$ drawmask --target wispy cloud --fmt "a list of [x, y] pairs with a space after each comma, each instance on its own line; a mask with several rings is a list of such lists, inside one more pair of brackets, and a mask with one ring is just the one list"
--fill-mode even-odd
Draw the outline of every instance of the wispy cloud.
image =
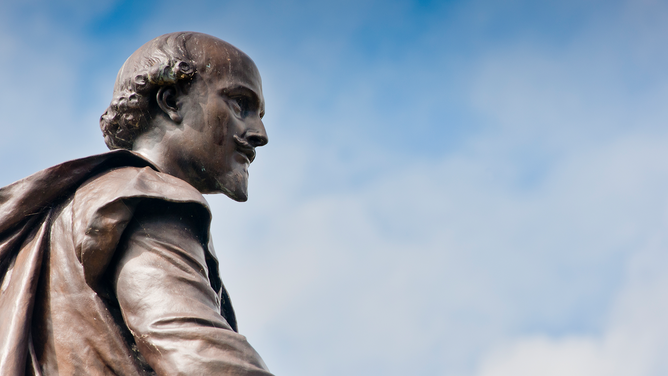
[[214, 211], [213, 231], [224, 279], [237, 308], [241, 328], [277, 375], [435, 375], [612, 374], [657, 375], [665, 371], [665, 301], [667, 297], [665, 247], [668, 162], [665, 101], [668, 97], [666, 33], [668, 10], [661, 2], [400, 2], [344, 2], [318, 5], [307, 2], [203, 2], [146, 4], [139, 18], [131, 3], [111, 2], [78, 11], [68, 23], [61, 8], [6, 6], [0, 31], [0, 46], [11, 58], [0, 61], [5, 90], [0, 93], [2, 180], [5, 184], [52, 163], [104, 150], [96, 120], [109, 101], [113, 77], [125, 57], [145, 41], [164, 32], [189, 29], [212, 33], [241, 47], [253, 57], [263, 73], [270, 144], [260, 149], [251, 169], [250, 201], [241, 205], [222, 197], [209, 197]]

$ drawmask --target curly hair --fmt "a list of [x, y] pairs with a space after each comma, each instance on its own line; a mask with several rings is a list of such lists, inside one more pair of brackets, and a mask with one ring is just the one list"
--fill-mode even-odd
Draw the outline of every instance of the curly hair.
[[189, 81], [196, 75], [196, 64], [191, 57], [186, 45], [189, 39], [207, 35], [193, 32], [179, 32], [163, 35], [152, 40], [141, 47], [127, 59], [118, 74], [114, 88], [113, 98], [109, 106], [100, 119], [100, 127], [104, 135], [105, 142], [109, 149], [131, 149], [134, 141], [137, 137], [148, 129], [150, 120], [150, 108], [155, 100], [155, 96], [160, 87], [174, 85]]

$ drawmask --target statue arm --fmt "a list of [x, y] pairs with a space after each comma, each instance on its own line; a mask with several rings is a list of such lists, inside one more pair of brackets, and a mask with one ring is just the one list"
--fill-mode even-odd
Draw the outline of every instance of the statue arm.
[[271, 376], [261, 358], [242, 335], [235, 332], [220, 313], [220, 301], [209, 282], [204, 250], [196, 221], [185, 211], [173, 210], [164, 211], [138, 210], [133, 221], [128, 227], [119, 246], [113, 281], [116, 295], [126, 324], [132, 333], [141, 354], [158, 375], [191, 375], [195, 374]]

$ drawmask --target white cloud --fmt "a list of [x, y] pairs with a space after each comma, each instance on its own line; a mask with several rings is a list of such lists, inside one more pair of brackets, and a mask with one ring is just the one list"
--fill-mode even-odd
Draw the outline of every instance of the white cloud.
[[[240, 326], [277, 374], [308, 375], [550, 375], [657, 375], [665, 371], [667, 294], [665, 245], [668, 165], [665, 101], [668, 97], [668, 76], [663, 73], [664, 10], [657, 4], [616, 8], [592, 17], [573, 39], [554, 46], [533, 35], [511, 40], [474, 40], [472, 54], [434, 56], [436, 62], [459, 58], [467, 69], [448, 87], [437, 63], [405, 66], [385, 59], [340, 78], [359, 83], [333, 92], [327, 85], [339, 76], [320, 77], [331, 69], [343, 69], [339, 56], [349, 57], [348, 44], [371, 15], [357, 15], [336, 37], [321, 29], [325, 42], [296, 28], [280, 47], [262, 49], [258, 59], [274, 109], [266, 117], [271, 143], [260, 150], [251, 170], [250, 202], [238, 205], [223, 197], [209, 197], [215, 213], [213, 231], [224, 279], [238, 311]], [[46, 49], [24, 46], [19, 33], [2, 32], [0, 46], [23, 59], [19, 64], [32, 75], [8, 76], [0, 100], [5, 118], [0, 146], [3, 163], [22, 152], [44, 151], [30, 167], [4, 168], [2, 177], [20, 177], [56, 161], [89, 153], [93, 139], [101, 145], [93, 109], [81, 109], [74, 99], [79, 66], [62, 53], [78, 56], [91, 42], [82, 36], [67, 43], [61, 33], [57, 44]], [[356, 126], [401, 133], [435, 129], [411, 123], [430, 120], [424, 113], [446, 99], [456, 98], [484, 120], [451, 150], [413, 155], [414, 147], [359, 136]], [[222, 5], [203, 22], [198, 11], [166, 7], [141, 30], [138, 44], [156, 35], [159, 28], [193, 25], [231, 33], [238, 29], [248, 8]], [[251, 46], [269, 46], [275, 39], [249, 38], [283, 29], [271, 10], [262, 13], [271, 27], [232, 37]], [[391, 80], [413, 83], [397, 93], [400, 109], [368, 105], [383, 98]], [[496, 8], [481, 18], [457, 20], [482, 29], [494, 20]], [[72, 138], [72, 130], [92, 130], [68, 148], [56, 143]], [[474, 18], [480, 3], [452, 10]], [[426, 38], [431, 49], [440, 50], [437, 28]], [[303, 107], [325, 101], [327, 114]], [[0, 71], [11, 70], [16, 61], [0, 60]], [[406, 50], [419, 57], [418, 41]], [[217, 15], [227, 10], [228, 27]], [[190, 17], [175, 25], [162, 16], [180, 19]], [[315, 14], [304, 11], [289, 21]], [[443, 123], [458, 121], [439, 117]]]
[[665, 375], [668, 370], [668, 362], [665, 355], [668, 348], [668, 325], [665, 318], [668, 314], [668, 259], [665, 250], [668, 245], [668, 238], [665, 234], [668, 229], [668, 212], [664, 204], [661, 230], [648, 243], [644, 248], [636, 252], [629, 263], [625, 284], [613, 307], [608, 325], [600, 335], [579, 335], [573, 334], [556, 338], [540, 335], [521, 336], [498, 346], [483, 357], [476, 375], [481, 376], [567, 375], [572, 376], [622, 376], [631, 375], [654, 376]]
[[[655, 205], [665, 201], [668, 176], [665, 164], [667, 135], [653, 137], [622, 138], [598, 147], [581, 150], [554, 161], [541, 184], [519, 193], [514, 187], [513, 159], [504, 154], [457, 156], [384, 175], [358, 190], [303, 198], [291, 196], [294, 185], [282, 178], [281, 166], [288, 165], [296, 153], [284, 157], [279, 153], [250, 172], [265, 181], [255, 181], [250, 203], [242, 205], [215, 200], [217, 233], [235, 234], [231, 239], [216, 238], [227, 282], [238, 307], [242, 328], [262, 349], [262, 353], [278, 370], [317, 374], [333, 374], [342, 358], [347, 367], [363, 366], [369, 362], [383, 363], [387, 369], [373, 371], [385, 374], [408, 374], [417, 363], [427, 366], [436, 352], [445, 364], [434, 366], [443, 371], [465, 370], [497, 343], [519, 338], [520, 344], [510, 353], [517, 363], [539, 350], [538, 355], [554, 350], [563, 357], [586, 348], [598, 363], [607, 364], [598, 340], [578, 335], [578, 327], [590, 331], [607, 330], [605, 324], [624, 269], [623, 262], [650, 238], [663, 231], [664, 208]], [[538, 334], [542, 340], [524, 343], [524, 332], [559, 331], [558, 337], [575, 338], [553, 343], [548, 334]], [[296, 366], [292, 357], [295, 353], [309, 359]], [[498, 363], [489, 359], [491, 370]]]
[[583, 338], [571, 338], [558, 341], [554, 341], [547, 338], [534, 338], [521, 341], [510, 349], [498, 353], [483, 363], [479, 376], [533, 376], [537, 375], [546, 376], [585, 376], [612, 375], [611, 364], [603, 358], [597, 342]]

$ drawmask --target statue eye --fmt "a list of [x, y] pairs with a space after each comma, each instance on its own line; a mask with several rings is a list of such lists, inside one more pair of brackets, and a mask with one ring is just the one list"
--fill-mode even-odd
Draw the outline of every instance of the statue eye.
[[228, 102], [228, 105], [237, 116], [241, 116], [241, 108], [237, 101], [236, 100], [232, 100]]
[[241, 97], [237, 97], [233, 98], [233, 108], [238, 116], [242, 117], [246, 116], [246, 115], [249, 110], [250, 101], [246, 97], [240, 96]]

